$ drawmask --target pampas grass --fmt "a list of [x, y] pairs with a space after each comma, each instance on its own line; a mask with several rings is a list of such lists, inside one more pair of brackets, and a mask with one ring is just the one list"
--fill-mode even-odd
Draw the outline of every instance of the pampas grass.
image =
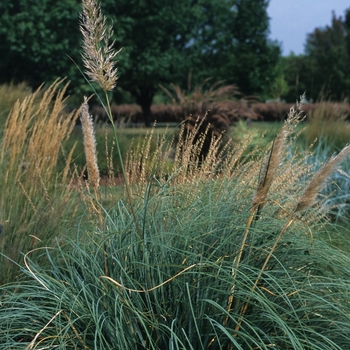
[[[345, 146], [337, 156], [333, 156], [327, 163], [323, 165], [321, 169], [315, 173], [298, 202], [294, 211], [289, 219], [281, 230], [269, 252], [264, 262], [253, 286], [251, 289], [251, 293], [256, 289], [269, 262], [283, 236], [291, 225], [300, 217], [294, 214], [301, 212], [312, 206], [315, 202], [317, 196], [331, 174], [335, 171], [338, 164], [350, 154], [350, 146]], [[242, 307], [240, 312], [241, 316], [235, 329], [239, 330], [243, 321], [244, 315], [246, 312], [249, 304], [250, 298], [249, 298]], [[248, 229], [250, 226], [250, 219], [248, 222]], [[244, 248], [242, 244], [241, 250], [242, 252]], [[240, 261], [240, 254], [238, 261]]]

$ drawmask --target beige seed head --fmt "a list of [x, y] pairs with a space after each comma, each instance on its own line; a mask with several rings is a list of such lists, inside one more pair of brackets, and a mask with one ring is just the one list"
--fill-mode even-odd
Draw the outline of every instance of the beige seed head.
[[301, 98], [300, 103], [296, 103], [296, 106], [291, 108], [288, 117], [283, 126], [280, 132], [276, 138], [274, 142], [271, 150], [270, 155], [263, 168], [261, 172], [261, 176], [258, 184], [258, 188], [255, 195], [253, 199], [253, 209], [254, 211], [257, 207], [260, 211], [262, 209], [266, 200], [269, 191], [273, 181], [277, 174], [278, 169], [281, 163], [283, 153], [286, 147], [287, 138], [294, 130], [297, 124], [304, 119], [303, 115], [302, 108], [305, 98], [304, 94]]
[[350, 145], [346, 145], [337, 156], [334, 156], [315, 173], [310, 182], [299, 201], [295, 210], [296, 212], [301, 211], [314, 204], [317, 195], [324, 185], [329, 176], [335, 171], [338, 164], [345, 158], [350, 154]]
[[82, 104], [80, 117], [81, 121], [84, 139], [84, 147], [86, 159], [88, 175], [90, 183], [95, 189], [99, 188], [100, 177], [97, 162], [96, 143], [92, 118], [89, 113], [89, 109], [86, 96], [84, 99], [84, 103]]
[[86, 73], [91, 80], [99, 84], [104, 91], [110, 91], [115, 87], [117, 79], [117, 68], [114, 67], [115, 63], [114, 60], [116, 56], [120, 51], [115, 51], [113, 47], [114, 45], [114, 41], [110, 44], [109, 42], [113, 34], [112, 26], [106, 26], [106, 17], [102, 15], [100, 5], [94, 0], [82, 0], [82, 12], [80, 15], [81, 22], [80, 29], [83, 36], [83, 50], [82, 57], [84, 65], [87, 69]]
[[255, 208], [259, 205], [261, 209], [266, 199], [268, 192], [275, 177], [279, 166], [280, 166], [282, 156], [288, 132], [287, 128], [289, 127], [285, 124], [276, 138], [272, 147], [269, 158], [264, 166], [258, 186], [256, 193], [253, 199], [253, 208]]

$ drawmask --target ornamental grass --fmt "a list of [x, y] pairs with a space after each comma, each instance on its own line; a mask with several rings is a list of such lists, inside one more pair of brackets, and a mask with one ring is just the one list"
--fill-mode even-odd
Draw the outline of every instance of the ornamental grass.
[[[220, 161], [198, 164], [197, 149], [188, 157], [188, 149], [178, 146], [178, 161], [170, 165], [161, 141], [149, 164], [138, 162], [139, 180], [136, 187], [131, 183], [134, 214], [128, 200], [121, 199], [108, 211], [101, 206], [103, 221], [88, 229], [77, 228], [76, 238], [57, 248], [42, 248], [39, 260], [33, 259], [31, 251], [24, 256], [23, 280], [1, 287], [2, 307], [0, 311], [0, 333], [3, 347], [14, 349], [57, 348], [110, 349], [345, 349], [349, 343], [350, 326], [349, 281], [350, 274], [348, 254], [326, 242], [324, 237], [328, 230], [327, 207], [323, 198], [317, 195], [327, 176], [349, 152], [348, 146], [313, 175], [311, 168], [300, 155], [290, 156], [290, 143], [294, 142], [293, 130], [299, 119], [299, 110], [291, 110], [288, 120], [266, 154], [245, 160], [240, 157], [241, 148], [232, 148]], [[150, 154], [145, 144], [138, 156], [144, 160]]]
[[77, 210], [78, 196], [72, 192], [72, 182], [75, 176], [72, 166], [73, 147], [69, 153], [65, 154], [62, 147], [69, 137], [78, 116], [78, 111], [67, 114], [64, 110], [66, 85], [61, 88], [62, 82], [58, 80], [46, 88], [41, 87], [15, 103], [6, 120], [0, 143], [0, 222], [4, 228], [0, 238], [1, 263], [0, 284], [15, 278], [18, 269], [16, 264], [23, 259], [22, 253], [38, 246], [52, 244], [55, 234], [59, 232], [62, 224], [66, 228], [72, 223], [73, 213]]
[[[89, 211], [74, 228], [75, 236], [46, 247], [37, 247], [25, 253], [21, 279], [0, 287], [1, 298], [0, 319], [0, 343], [3, 349], [115, 349], [190, 350], [276, 349], [339, 350], [348, 348], [350, 341], [350, 258], [347, 254], [323, 239], [329, 228], [327, 201], [319, 193], [330, 175], [350, 153], [350, 147], [346, 146], [315, 172], [307, 162], [309, 151], [302, 154], [291, 152], [295, 139], [294, 131], [302, 117], [302, 106], [298, 104], [290, 112], [284, 125], [268, 148], [246, 156], [250, 137], [236, 145], [227, 144], [224, 152], [220, 147], [220, 137], [212, 137], [206, 158], [200, 157], [206, 134], [196, 125], [173, 147], [166, 134], [157, 136], [153, 131], [137, 149], [129, 154], [125, 166], [120, 158], [126, 194], [107, 211], [94, 192], [86, 203], [97, 213], [95, 222], [85, 227], [84, 222], [91, 219]], [[116, 81], [112, 64], [93, 66], [88, 76], [100, 85], [105, 94], [107, 116], [112, 120], [107, 91]], [[96, 17], [98, 32], [85, 25], [93, 33], [101, 33], [97, 45], [103, 40], [104, 32], [110, 38], [111, 29], [104, 31], [105, 20], [96, 1], [83, 0], [84, 16]], [[105, 48], [94, 52], [115, 56], [111, 47], [106, 41]], [[113, 124], [116, 146], [120, 155], [118, 141]]]

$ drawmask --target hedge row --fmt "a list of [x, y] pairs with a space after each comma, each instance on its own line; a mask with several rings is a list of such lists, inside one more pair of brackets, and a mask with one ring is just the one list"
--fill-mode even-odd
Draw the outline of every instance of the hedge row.
[[[280, 102], [258, 103], [250, 104], [246, 102], [236, 101], [224, 101], [205, 106], [206, 110], [194, 110], [190, 113], [195, 117], [198, 115], [204, 115], [205, 111], [209, 110], [211, 114], [220, 115], [224, 115], [232, 124], [241, 119], [247, 119], [265, 121], [279, 121], [285, 118], [293, 104]], [[305, 104], [303, 108], [307, 115], [314, 114], [316, 110], [322, 112], [326, 119], [332, 119], [341, 117], [350, 121], [350, 105], [346, 103], [342, 103], [320, 102], [322, 103]], [[151, 107], [153, 119], [159, 123], [167, 123], [180, 122], [185, 119], [188, 115], [181, 106], [166, 104], [158, 104]], [[121, 123], [132, 124], [143, 123], [143, 116], [140, 106], [133, 104], [123, 104], [121, 105], [112, 105], [112, 112], [114, 120]], [[92, 114], [100, 121], [106, 121], [106, 116], [105, 111], [100, 107], [92, 107]]]

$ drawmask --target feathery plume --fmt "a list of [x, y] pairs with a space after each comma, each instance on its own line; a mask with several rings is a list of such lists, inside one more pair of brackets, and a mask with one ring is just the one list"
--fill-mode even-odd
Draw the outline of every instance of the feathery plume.
[[305, 190], [296, 207], [295, 212], [301, 211], [312, 205], [315, 201], [317, 195], [324, 185], [328, 177], [336, 170], [336, 166], [345, 158], [350, 154], [350, 145], [347, 145], [341, 150], [337, 156], [334, 156], [318, 170], [312, 178], [309, 184]]
[[94, 0], [82, 0], [82, 12], [80, 15], [81, 22], [80, 29], [83, 36], [83, 50], [82, 57], [84, 65], [87, 69], [86, 73], [91, 80], [99, 84], [104, 91], [111, 91], [115, 87], [117, 79], [117, 68], [115, 68], [113, 60], [120, 51], [115, 51], [114, 47], [114, 41], [110, 44], [109, 42], [113, 34], [112, 26], [106, 26], [106, 17], [102, 15], [100, 5]]
[[99, 170], [97, 163], [96, 147], [96, 143], [93, 124], [92, 118], [89, 113], [89, 109], [86, 96], [84, 98], [84, 103], [82, 104], [80, 117], [81, 121], [84, 139], [84, 147], [86, 159], [88, 175], [89, 180], [91, 184], [95, 189], [99, 189], [99, 183], [100, 179]]
[[258, 188], [255, 195], [253, 199], [253, 208], [259, 206], [261, 211], [264, 202], [266, 198], [281, 161], [281, 157], [284, 149], [286, 139], [288, 135], [288, 126], [286, 122], [282, 128], [275, 140], [268, 159], [262, 171], [262, 175], [259, 181]]
[[280, 132], [274, 141], [269, 157], [267, 161], [262, 170], [260, 179], [258, 184], [258, 188], [255, 195], [253, 199], [253, 211], [258, 207], [258, 211], [261, 211], [265, 201], [274, 178], [280, 165], [281, 160], [286, 144], [287, 137], [293, 132], [297, 124], [305, 118], [303, 115], [302, 107], [306, 97], [302, 95], [299, 103], [297, 102], [295, 107], [293, 106], [290, 110], [288, 117], [283, 126]]

